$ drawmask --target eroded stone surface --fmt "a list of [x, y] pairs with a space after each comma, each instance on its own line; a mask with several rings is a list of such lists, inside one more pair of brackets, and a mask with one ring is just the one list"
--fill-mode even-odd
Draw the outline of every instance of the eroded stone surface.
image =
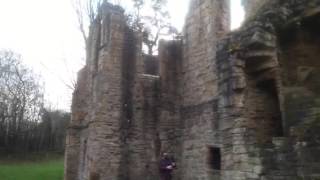
[[[74, 93], [72, 112], [72, 120], [68, 131], [66, 155], [66, 180], [159, 180], [158, 165], [160, 152], [168, 152], [175, 157], [179, 168], [174, 173], [175, 180], [207, 180], [212, 179], [235, 180], [281, 180], [320, 179], [320, 160], [318, 155], [320, 151], [320, 115], [320, 94], [320, 63], [318, 62], [320, 42], [318, 34], [320, 25], [320, 0], [245, 1], [250, 17], [237, 32], [229, 32], [229, 0], [192, 0], [182, 39], [174, 41], [161, 41], [159, 45], [159, 56], [148, 62], [141, 52], [141, 36], [127, 27], [122, 8], [108, 4], [103, 7], [102, 19], [92, 24], [90, 33], [87, 64], [79, 73], [78, 85]], [[160, 63], [154, 64], [156, 58]]]

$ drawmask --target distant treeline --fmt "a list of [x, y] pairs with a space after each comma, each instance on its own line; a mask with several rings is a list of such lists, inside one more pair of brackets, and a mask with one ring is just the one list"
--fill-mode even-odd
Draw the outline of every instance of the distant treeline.
[[20, 56], [11, 51], [1, 50], [0, 53], [0, 154], [37, 152], [50, 151], [63, 151], [64, 149], [65, 133], [67, 124], [70, 118], [70, 113], [56, 110], [52, 110], [44, 108], [43, 87], [40, 82], [40, 78], [36, 75], [28, 68], [22, 64]]

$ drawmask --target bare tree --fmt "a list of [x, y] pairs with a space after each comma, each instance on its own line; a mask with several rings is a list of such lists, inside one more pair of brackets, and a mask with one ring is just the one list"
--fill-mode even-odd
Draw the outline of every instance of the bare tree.
[[43, 90], [39, 82], [39, 78], [32, 71], [21, 64], [20, 56], [10, 51], [0, 51], [0, 56], [0, 109], [1, 114], [0, 117], [1, 139], [0, 141], [3, 147], [6, 147], [13, 151], [17, 149], [17, 146], [27, 142], [28, 136], [32, 135], [31, 129], [40, 121], [41, 113], [40, 114], [43, 104]]
[[130, 19], [128, 24], [131, 25], [131, 26], [134, 30], [142, 32], [143, 28], [142, 18], [141, 15], [141, 11], [142, 9], [145, 5], [145, 0], [132, 0], [133, 2], [133, 7], [134, 9], [133, 14], [129, 14], [127, 15]]
[[41, 120], [42, 120], [40, 124], [39, 125], [39, 137], [38, 135], [39, 140], [37, 144], [38, 145], [37, 149], [39, 150], [46, 151], [57, 151], [62, 152], [64, 151], [65, 143], [65, 138], [67, 125], [70, 119], [70, 113], [64, 112], [65, 111], [56, 110], [49, 108], [44, 108]]
[[70, 90], [73, 91], [75, 89], [76, 85], [76, 78], [71, 75], [76, 73], [75, 72], [71, 70], [71, 69], [67, 63], [67, 61], [66, 59], [62, 59], [63, 64], [65, 69], [69, 76], [67, 78], [59, 76], [61, 75], [57, 73], [56, 72], [49, 68], [43, 63], [42, 62], [40, 63], [44, 69], [46, 69], [48, 73], [49, 73], [55, 77], [66, 87]]
[[[12, 51], [2, 50], [0, 53], [0, 152], [26, 152], [52, 149], [57, 149], [61, 150], [63, 147], [63, 143], [66, 120], [68, 116], [64, 113], [56, 111], [48, 111], [44, 109], [44, 101], [43, 94], [44, 90], [40, 84], [40, 78], [29, 69], [21, 63], [21, 57]], [[54, 128], [48, 131], [48, 121], [45, 115], [49, 114], [51, 119], [50, 126]], [[43, 147], [44, 142], [49, 142], [49, 145]], [[64, 118], [64, 121], [60, 120]]]
[[92, 25], [97, 18], [99, 12], [98, 12], [103, 2], [107, 2], [107, 0], [73, 0], [73, 6], [75, 10], [77, 17], [79, 28], [80, 31], [82, 35], [82, 36], [86, 46], [88, 42], [88, 40], [87, 40], [89, 32], [89, 27], [91, 23]]
[[151, 15], [144, 15], [140, 13], [146, 6], [148, 4], [146, 0], [132, 0], [134, 5], [134, 12], [132, 16], [133, 18], [132, 23], [132, 27], [137, 30], [143, 32], [143, 43], [147, 46], [149, 55], [153, 55], [156, 50], [153, 49], [158, 43], [159, 39], [164, 36], [177, 35], [178, 33], [177, 29], [171, 25], [170, 20], [170, 15], [167, 9], [167, 0], [149, 0], [153, 14]]

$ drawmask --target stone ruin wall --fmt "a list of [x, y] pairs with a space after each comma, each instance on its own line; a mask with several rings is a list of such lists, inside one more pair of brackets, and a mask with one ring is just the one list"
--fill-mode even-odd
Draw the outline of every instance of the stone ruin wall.
[[230, 18], [229, 17], [229, 1], [222, 0], [209, 1], [193, 0], [190, 5], [190, 9], [186, 19], [183, 37], [183, 60], [181, 64], [181, 77], [179, 86], [181, 101], [180, 111], [183, 130], [182, 137], [182, 154], [180, 166], [182, 167], [181, 179], [187, 180], [200, 179], [211, 179], [217, 175], [212, 169], [208, 159], [209, 153], [209, 147], [221, 147], [221, 143], [218, 130], [217, 107], [217, 103], [218, 81], [216, 65], [216, 46], [220, 38], [229, 31]]
[[158, 163], [161, 152], [168, 152], [175, 157], [179, 168], [174, 173], [174, 179], [189, 180], [226, 179], [242, 180], [249, 179], [279, 180], [296, 179], [320, 179], [320, 160], [317, 155], [320, 151], [319, 94], [319, 80], [320, 63], [318, 63], [320, 39], [316, 37], [320, 26], [319, 15], [320, 0], [284, 1], [273, 1], [261, 6], [265, 1], [245, 1], [249, 18], [237, 32], [229, 32], [229, 0], [192, 0], [186, 21], [182, 41], [160, 41], [158, 58], [145, 56], [141, 53], [141, 34], [132, 31], [126, 24], [123, 10], [119, 7], [104, 3], [102, 17], [91, 25], [88, 45], [86, 66], [79, 72], [77, 88], [74, 93], [72, 109], [72, 120], [68, 130], [65, 167], [65, 180], [140, 180], [159, 180]]
[[[273, 1], [264, 5], [255, 16], [245, 23], [239, 31], [230, 34], [220, 41], [217, 54], [219, 74], [220, 74], [219, 100], [220, 121], [227, 122], [233, 122], [229, 134], [233, 140], [231, 144], [233, 150], [226, 156], [229, 156], [230, 169], [238, 170], [237, 174], [244, 179], [319, 179], [319, 158], [310, 159], [319, 149], [319, 143], [315, 143], [319, 137], [315, 132], [319, 127], [318, 115], [317, 94], [315, 90], [319, 83], [312, 80], [317, 74], [318, 63], [313, 60], [319, 56], [314, 48], [319, 48], [318, 39], [314, 32], [318, 31], [319, 1]], [[310, 66], [314, 67], [311, 74], [307, 73]], [[308, 75], [309, 83], [302, 81]], [[312, 95], [312, 100], [306, 97]], [[305, 100], [300, 101], [300, 97]]]
[[267, 2], [269, 1], [267, 0], [242, 0], [242, 4], [244, 7], [245, 11], [245, 15], [247, 19], [254, 16], [263, 5]]

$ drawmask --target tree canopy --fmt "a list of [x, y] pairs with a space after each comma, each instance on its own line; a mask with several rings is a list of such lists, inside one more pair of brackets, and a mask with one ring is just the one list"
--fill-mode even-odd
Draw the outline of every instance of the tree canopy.
[[[45, 109], [44, 106], [44, 89], [40, 82], [40, 78], [22, 63], [21, 56], [11, 51], [3, 50], [0, 53], [0, 153], [26, 152], [41, 151], [50, 149], [52, 147], [59, 147], [59, 148], [63, 147], [64, 133], [67, 120], [66, 115]], [[59, 119], [64, 119], [65, 122], [59, 122]], [[57, 129], [52, 129], [52, 127], [61, 127]], [[55, 146], [53, 143], [59, 141]], [[59, 131], [59, 135], [54, 133]]]

